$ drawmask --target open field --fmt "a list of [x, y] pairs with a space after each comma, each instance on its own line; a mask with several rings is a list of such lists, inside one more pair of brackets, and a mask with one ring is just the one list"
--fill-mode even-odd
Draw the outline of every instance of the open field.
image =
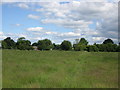
[[116, 52], [89, 52], [61, 51], [30, 51], [10, 50], [3, 50], [3, 88], [117, 88], [118, 86], [118, 53]]

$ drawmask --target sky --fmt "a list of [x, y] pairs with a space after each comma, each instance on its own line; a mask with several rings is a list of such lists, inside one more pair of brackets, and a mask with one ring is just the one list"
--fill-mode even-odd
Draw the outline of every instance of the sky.
[[49, 0], [46, 0], [46, 2], [42, 0], [37, 1], [33, 0], [30, 2], [25, 2], [25, 0], [23, 2], [18, 0], [4, 0], [0, 5], [0, 9], [2, 9], [2, 12], [1, 16], [2, 18], [0, 23], [2, 23], [0, 27], [0, 40], [2, 40], [6, 38], [6, 37], [10, 37], [16, 41], [19, 37], [24, 37], [32, 42], [36, 42], [39, 40], [48, 38], [49, 39], [54, 43], [60, 44], [63, 40], [68, 40], [74, 43], [75, 39], [85, 38], [88, 40], [89, 44], [98, 43], [102, 43], [105, 39], [110, 38], [116, 43], [118, 43], [118, 4], [117, 0], [113, 1], [113, 0], [66, 0], [54, 0], [54, 2]]

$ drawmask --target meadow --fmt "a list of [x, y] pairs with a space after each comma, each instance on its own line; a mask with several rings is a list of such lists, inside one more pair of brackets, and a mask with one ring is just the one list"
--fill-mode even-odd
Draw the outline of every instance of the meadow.
[[5, 88], [118, 88], [118, 52], [89, 52], [71, 51], [36, 51], [30, 50], [32, 51], [18, 50], [3, 50], [2, 53], [2, 87]]

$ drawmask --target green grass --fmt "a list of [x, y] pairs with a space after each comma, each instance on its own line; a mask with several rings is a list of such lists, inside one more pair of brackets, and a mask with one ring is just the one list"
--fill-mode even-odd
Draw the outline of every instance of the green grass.
[[89, 52], [61, 51], [29, 51], [11, 50], [3, 50], [3, 63], [2, 67], [3, 71], [3, 88], [117, 88], [118, 86], [118, 53], [116, 52]]

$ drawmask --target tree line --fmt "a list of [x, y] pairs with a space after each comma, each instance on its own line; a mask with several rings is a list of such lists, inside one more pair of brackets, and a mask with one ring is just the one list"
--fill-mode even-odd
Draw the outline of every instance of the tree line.
[[113, 40], [109, 39], [104, 40], [102, 44], [98, 44], [94, 43], [93, 45], [88, 45], [88, 41], [84, 38], [79, 39], [75, 39], [75, 41], [73, 45], [72, 45], [70, 41], [65, 40], [60, 44], [56, 44], [51, 42], [51, 40], [47, 39], [41, 40], [37, 40], [39, 41], [32, 44], [31, 43], [29, 40], [27, 40], [23, 37], [18, 38], [16, 43], [13, 39], [12, 39], [9, 37], [7, 37], [7, 38], [1, 41], [1, 45], [2, 47], [0, 48], [5, 49], [12, 49], [27, 50], [33, 50], [35, 46], [37, 49], [38, 50], [61, 50], [70, 51], [68, 50], [77, 51], [81, 51], [96, 52], [120, 52], [120, 44], [118, 45], [113, 42]]

